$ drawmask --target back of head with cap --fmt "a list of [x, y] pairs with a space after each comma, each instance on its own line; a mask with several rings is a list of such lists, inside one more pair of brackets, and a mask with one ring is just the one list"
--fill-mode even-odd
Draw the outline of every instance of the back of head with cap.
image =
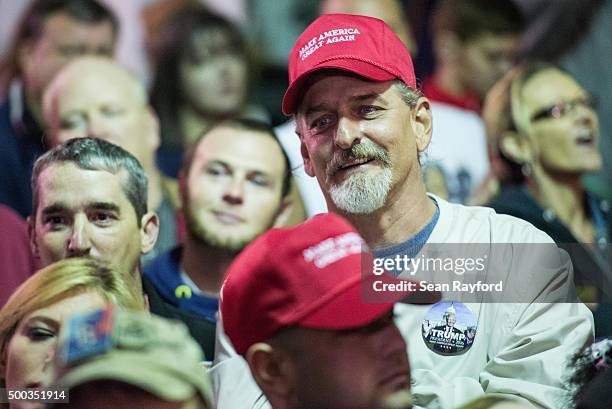
[[[252, 375], [273, 408], [374, 407], [410, 407], [410, 374], [406, 343], [394, 323], [391, 312], [394, 302], [407, 294], [398, 292], [388, 299], [365, 303], [362, 298], [372, 282], [382, 277], [373, 274], [374, 258], [362, 238], [349, 223], [336, 214], [328, 213], [316, 216], [297, 227], [271, 230], [256, 240], [241, 253], [229, 269], [221, 294], [221, 315], [225, 331], [237, 352], [245, 357]], [[408, 291], [412, 302], [414, 292]]]
[[[314, 329], [341, 330], [361, 327], [384, 315], [392, 308], [393, 302], [365, 303], [362, 299], [362, 285], [372, 277], [373, 256], [362, 238], [348, 222], [338, 215], [329, 213], [316, 216], [296, 227], [273, 229], [258, 238], [241, 253], [230, 267], [221, 294], [221, 309], [224, 328], [238, 353], [243, 354], [255, 343], [266, 341], [283, 328], [294, 326]], [[395, 300], [405, 297], [407, 293], [397, 293]]]
[[[149, 394], [155, 399], [171, 402], [184, 402], [196, 400], [203, 404], [205, 408], [210, 407], [211, 387], [201, 363], [204, 357], [200, 347], [189, 335], [187, 328], [181, 323], [142, 313], [134, 313], [118, 310], [110, 306], [105, 309], [82, 315], [73, 316], [60, 337], [61, 345], [55, 361], [55, 385], [72, 391], [87, 385], [109, 382], [139, 390]], [[105, 401], [110, 394], [94, 388], [87, 388], [87, 395], [95, 392], [97, 403], [107, 405], [113, 401]], [[90, 401], [93, 396], [86, 396]]]

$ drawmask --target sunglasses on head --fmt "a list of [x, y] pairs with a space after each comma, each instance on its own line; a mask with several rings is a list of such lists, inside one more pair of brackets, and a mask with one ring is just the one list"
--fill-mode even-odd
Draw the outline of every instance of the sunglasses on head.
[[591, 109], [595, 109], [597, 105], [597, 101], [595, 97], [591, 95], [587, 95], [568, 101], [563, 101], [537, 111], [531, 116], [531, 121], [536, 121], [553, 118], [556, 119], [560, 118], [573, 111], [579, 106]]

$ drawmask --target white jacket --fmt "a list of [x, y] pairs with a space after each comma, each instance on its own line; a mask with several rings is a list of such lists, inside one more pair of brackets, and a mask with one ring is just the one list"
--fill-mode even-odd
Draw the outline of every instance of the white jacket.
[[[552, 303], [556, 293], [562, 294], [573, 287], [571, 264], [558, 266], [564, 272], [552, 279], [533, 270], [521, 268], [525, 285], [535, 295], [532, 303], [466, 303], [477, 318], [478, 330], [472, 347], [463, 355], [443, 356], [431, 351], [424, 343], [421, 333], [421, 323], [430, 306], [395, 305], [396, 323], [407, 342], [412, 374], [412, 392], [416, 400], [416, 407], [451, 409], [485, 393], [509, 394], [525, 398], [532, 403], [547, 408], [557, 408], [565, 397], [561, 384], [567, 358], [587, 343], [593, 336], [593, 317], [587, 307], [580, 303], [566, 303], [560, 294], [558, 303]], [[439, 219], [427, 243], [553, 243], [550, 238], [527, 222], [510, 216], [498, 215], [490, 208], [458, 206], [436, 198], [440, 211]], [[270, 407], [252, 378], [246, 361], [236, 354], [223, 330], [222, 317], [218, 319], [215, 363], [211, 370], [217, 407], [221, 409], [252, 408], [266, 408]], [[511, 260], [519, 264], [525, 260]]]

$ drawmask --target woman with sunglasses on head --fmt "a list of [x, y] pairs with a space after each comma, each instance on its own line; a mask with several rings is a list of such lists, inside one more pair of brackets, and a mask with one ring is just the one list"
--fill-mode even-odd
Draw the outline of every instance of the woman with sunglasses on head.
[[[601, 296], [610, 291], [610, 249], [611, 223], [609, 203], [584, 189], [582, 177], [586, 174], [598, 171], [603, 163], [598, 147], [599, 127], [593, 99], [569, 74], [554, 66], [542, 63], [526, 63], [513, 69], [493, 87], [486, 99], [483, 114], [487, 133], [492, 169], [501, 186], [499, 192], [488, 205], [500, 213], [509, 214], [528, 221], [551, 236], [555, 242], [566, 249], [572, 258], [579, 293], [584, 302], [599, 302], [606, 300]], [[596, 323], [596, 331], [602, 335], [611, 333], [611, 320], [606, 318], [605, 323]], [[601, 306], [599, 313], [610, 307]]]

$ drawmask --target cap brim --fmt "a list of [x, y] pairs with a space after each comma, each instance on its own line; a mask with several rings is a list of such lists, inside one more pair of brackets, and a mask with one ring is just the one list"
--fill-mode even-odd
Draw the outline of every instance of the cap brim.
[[296, 112], [297, 106], [297, 101], [302, 91], [302, 89], [311, 75], [315, 72], [324, 69], [337, 69], [355, 74], [374, 81], [388, 81], [399, 78], [399, 77], [379, 67], [363, 61], [355, 59], [332, 59], [334, 60], [325, 61], [303, 73], [290, 84], [285, 93], [282, 102], [282, 108], [283, 114], [288, 116]]
[[320, 306], [315, 310], [309, 313], [305, 318], [298, 320], [297, 324], [306, 328], [339, 330], [357, 328], [368, 324], [382, 316], [392, 309], [395, 302], [414, 304], [432, 304], [440, 301], [442, 295], [438, 292], [426, 292], [422, 291], [408, 292], [397, 292], [386, 298], [387, 302], [363, 302], [363, 291], [370, 285], [363, 280], [382, 280], [387, 282], [399, 280], [386, 273], [382, 276], [368, 276], [364, 278], [359, 277], [355, 282], [328, 302]]
[[[191, 380], [184, 374], [179, 374], [169, 368], [161, 367], [154, 362], [133, 357], [126, 353], [109, 358], [97, 359], [84, 363], [69, 371], [57, 381], [57, 385], [67, 389], [73, 388], [79, 385], [99, 380], [114, 380], [123, 382], [140, 388], [167, 401], [182, 401], [191, 398], [195, 393], [199, 393], [205, 400], [210, 399], [212, 392], [204, 385], [199, 385], [196, 379]], [[202, 378], [204, 378], [204, 370], [202, 370]]]

